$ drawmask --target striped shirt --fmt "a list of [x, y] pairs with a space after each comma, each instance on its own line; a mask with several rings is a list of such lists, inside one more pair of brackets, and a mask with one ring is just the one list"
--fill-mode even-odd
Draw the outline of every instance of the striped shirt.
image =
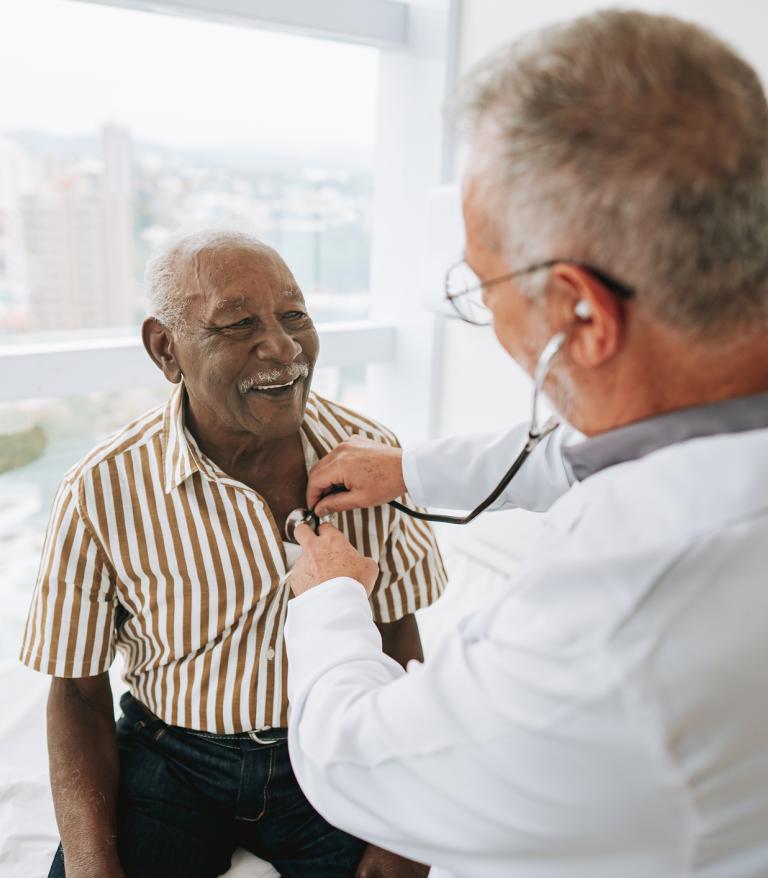
[[[30, 668], [61, 677], [93, 676], [108, 670], [118, 649], [125, 660], [125, 680], [134, 696], [168, 724], [217, 733], [232, 733], [287, 725], [286, 662], [282, 631], [290, 593], [284, 546], [271, 513], [255, 490], [231, 478], [202, 453], [184, 424], [184, 390], [179, 384], [167, 404], [151, 411], [108, 439], [66, 474], [54, 502], [20, 656]], [[360, 552], [379, 561], [380, 572], [371, 600], [375, 620], [392, 622], [434, 601], [443, 589], [446, 574], [430, 527], [384, 506], [341, 514], [336, 523]], [[307, 469], [345, 438], [355, 434], [396, 445], [396, 437], [379, 424], [310, 393], [301, 434]]]

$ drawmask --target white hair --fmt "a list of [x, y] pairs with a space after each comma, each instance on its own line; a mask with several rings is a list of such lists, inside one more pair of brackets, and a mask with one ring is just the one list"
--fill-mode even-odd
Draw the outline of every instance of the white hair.
[[150, 315], [177, 334], [182, 334], [186, 331], [185, 316], [186, 308], [193, 293], [201, 288], [199, 262], [201, 256], [224, 250], [250, 250], [262, 254], [267, 251], [272, 252], [271, 248], [256, 237], [246, 233], [224, 230], [209, 229], [173, 236], [154, 253], [145, 270], [145, 287], [150, 309]]
[[455, 107], [472, 135], [482, 131], [492, 146], [483, 158], [487, 166], [473, 169], [483, 188], [488, 222], [512, 269], [550, 258], [571, 258], [590, 263], [636, 290], [638, 305], [673, 328], [710, 337], [730, 335], [735, 329], [765, 331], [768, 326], [768, 104], [756, 73], [732, 49], [702, 28], [667, 16], [607, 10], [547, 28], [501, 49], [471, 71], [460, 86]]

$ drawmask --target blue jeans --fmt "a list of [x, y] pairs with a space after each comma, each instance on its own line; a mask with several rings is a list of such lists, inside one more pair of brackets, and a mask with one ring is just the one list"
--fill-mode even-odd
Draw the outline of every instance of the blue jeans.
[[[211, 878], [227, 871], [233, 851], [240, 845], [273, 865], [283, 878], [353, 878], [365, 843], [330, 825], [313, 809], [301, 791], [289, 761], [285, 729], [275, 729], [259, 734], [262, 744], [247, 735], [214, 735], [166, 725], [127, 692], [120, 701], [123, 714], [117, 724], [120, 776], [117, 812], [117, 840], [121, 864], [128, 878]], [[62, 848], [58, 849], [48, 878], [65, 876]]]

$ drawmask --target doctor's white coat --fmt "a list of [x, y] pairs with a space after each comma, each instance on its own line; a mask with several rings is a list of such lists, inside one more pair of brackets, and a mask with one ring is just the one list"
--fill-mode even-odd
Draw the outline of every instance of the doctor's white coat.
[[[603, 470], [571, 487], [559, 450], [562, 432], [536, 451], [536, 465], [526, 467], [499, 504], [549, 509], [543, 540], [518, 572], [509, 592], [450, 636], [426, 665], [412, 663], [407, 673], [383, 654], [364, 591], [354, 579], [331, 580], [290, 602], [286, 632], [289, 659], [290, 751], [299, 782], [317, 809], [342, 829], [434, 867], [432, 874], [485, 878], [663, 878], [667, 876], [768, 877], [768, 433], [767, 429], [688, 440]], [[470, 508], [506, 467], [521, 434], [513, 432], [497, 440], [469, 439], [431, 443], [408, 454], [404, 466], [409, 492], [419, 504]]]

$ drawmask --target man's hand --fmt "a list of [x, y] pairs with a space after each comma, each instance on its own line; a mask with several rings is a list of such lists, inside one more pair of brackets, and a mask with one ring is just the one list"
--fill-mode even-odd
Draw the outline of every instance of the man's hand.
[[307, 506], [320, 516], [330, 513], [380, 505], [398, 497], [406, 492], [402, 471], [402, 449], [358, 437], [353, 437], [342, 442], [316, 464], [309, 475], [307, 490]]
[[426, 878], [431, 867], [411, 861], [370, 844], [366, 849], [356, 872], [356, 878]]
[[297, 596], [311, 588], [336, 577], [350, 577], [361, 583], [370, 597], [378, 574], [378, 565], [374, 560], [360, 555], [340, 530], [329, 524], [321, 524], [317, 536], [307, 524], [301, 524], [295, 528], [295, 537], [303, 551], [301, 556], [293, 568], [289, 579], [292, 591]]

